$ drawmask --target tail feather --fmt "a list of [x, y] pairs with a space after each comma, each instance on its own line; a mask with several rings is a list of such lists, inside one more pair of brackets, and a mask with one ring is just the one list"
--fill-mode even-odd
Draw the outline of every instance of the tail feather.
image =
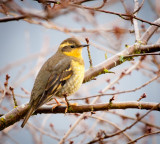
[[30, 108], [27, 113], [22, 124], [21, 125], [22, 129], [24, 127], [29, 118], [33, 113], [35, 110], [35, 108], [34, 107], [30, 107]]

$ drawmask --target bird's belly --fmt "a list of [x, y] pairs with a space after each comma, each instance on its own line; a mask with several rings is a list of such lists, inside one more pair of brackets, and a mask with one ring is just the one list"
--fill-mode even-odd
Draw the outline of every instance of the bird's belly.
[[58, 92], [56, 95], [56, 96], [61, 97], [68, 96], [76, 92], [80, 87], [83, 81], [84, 77], [84, 66], [80, 65], [78, 66], [74, 66], [76, 65], [75, 61], [74, 63], [72, 63], [73, 74], [70, 78]]

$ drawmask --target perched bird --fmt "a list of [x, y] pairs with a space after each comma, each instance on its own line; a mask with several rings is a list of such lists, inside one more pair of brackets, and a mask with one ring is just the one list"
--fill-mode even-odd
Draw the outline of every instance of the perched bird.
[[56, 53], [52, 56], [44, 63], [39, 72], [37, 76], [31, 93], [31, 97], [28, 106], [29, 104], [29, 109], [27, 113], [21, 126], [23, 128], [29, 118], [39, 107], [53, 99], [53, 98], [60, 97], [64, 98], [76, 92], [82, 84], [84, 76], [84, 62], [82, 56], [82, 48], [87, 46], [89, 45], [81, 45], [81, 44], [77, 39], [73, 38], [68, 38], [61, 43]]

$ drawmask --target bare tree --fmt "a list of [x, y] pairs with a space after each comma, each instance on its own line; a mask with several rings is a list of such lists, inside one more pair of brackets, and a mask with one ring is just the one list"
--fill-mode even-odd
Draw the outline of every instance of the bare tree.
[[[160, 4], [159, 0], [135, 0], [131, 1], [119, 0], [63, 0], [59, 1], [53, 0], [39, 0], [27, 2], [25, 1], [3, 0], [0, 3], [0, 14], [1, 12], [0, 24], [4, 26], [9, 23], [11, 25], [16, 22], [20, 27], [22, 21], [31, 27], [36, 26], [40, 29], [47, 29], [53, 32], [54, 42], [57, 38], [60, 42], [64, 40], [59, 38], [62, 32], [67, 37], [75, 37], [84, 43], [89, 43], [89, 46], [84, 55], [87, 70], [86, 70], [83, 84], [79, 91], [74, 95], [70, 97], [69, 101], [79, 103], [78, 105], [74, 105], [66, 112], [66, 106], [59, 106], [53, 109], [54, 100], [38, 109], [30, 119], [25, 128], [21, 129], [19, 125], [26, 113], [28, 108], [25, 102], [29, 101], [30, 92], [37, 72], [44, 62], [47, 56], [57, 50], [56, 46], [48, 49], [49, 45], [48, 39], [44, 40], [42, 48], [38, 50], [38, 53], [31, 53], [26, 56], [22, 54], [23, 58], [13, 62], [12, 57], [10, 59], [10, 63], [6, 64], [5, 60], [1, 58], [1, 63], [0, 73], [1, 77], [0, 88], [0, 129], [2, 132], [0, 136], [1, 141], [5, 142], [20, 143], [26, 139], [27, 143], [45, 143], [52, 142], [61, 144], [65, 143], [133, 143], [139, 142], [144, 143], [148, 140], [152, 143], [158, 143], [158, 136], [160, 133], [160, 126], [158, 122], [159, 118], [160, 104], [159, 92], [160, 86], [159, 84], [160, 80], [160, 36], [159, 32], [160, 22]], [[2, 48], [0, 57], [4, 55], [4, 51]], [[16, 49], [12, 55], [18, 56]], [[1, 41], [5, 34], [0, 33]], [[26, 45], [31, 38], [27, 37]], [[25, 136], [26, 129], [30, 134]], [[29, 87], [22, 84], [29, 83]], [[4, 47], [2, 41], [0, 47]], [[9, 59], [8, 51], [6, 57]], [[24, 69], [25, 65], [28, 74]], [[11, 46], [15, 48], [17, 44]], [[5, 40], [9, 43], [10, 39]], [[31, 79], [32, 83], [27, 81]], [[36, 115], [38, 114], [46, 114], [44, 115]], [[88, 55], [86, 54], [88, 49]]]

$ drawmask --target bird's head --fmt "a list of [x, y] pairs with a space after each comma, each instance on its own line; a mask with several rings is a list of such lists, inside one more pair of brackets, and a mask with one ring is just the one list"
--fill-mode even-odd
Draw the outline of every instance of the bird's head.
[[83, 47], [87, 47], [89, 45], [83, 45], [75, 38], [69, 38], [65, 40], [60, 44], [59, 49], [59, 51], [68, 56], [74, 56], [72, 57], [82, 58], [82, 49]]

